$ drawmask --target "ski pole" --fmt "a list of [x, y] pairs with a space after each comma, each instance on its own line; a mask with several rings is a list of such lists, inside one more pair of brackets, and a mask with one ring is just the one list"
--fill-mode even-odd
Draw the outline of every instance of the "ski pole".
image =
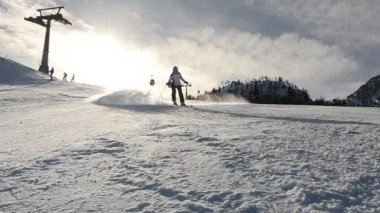
[[159, 98], [163, 99], [162, 98], [162, 95], [166, 88], [166, 85], [164, 85], [164, 87], [161, 93], [160, 94]]

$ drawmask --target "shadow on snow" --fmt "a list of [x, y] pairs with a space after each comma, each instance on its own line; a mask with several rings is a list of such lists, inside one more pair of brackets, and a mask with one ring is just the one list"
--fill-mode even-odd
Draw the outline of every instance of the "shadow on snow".
[[316, 119], [310, 118], [290, 117], [278, 117], [274, 116], [256, 115], [237, 113], [220, 111], [201, 108], [195, 107], [191, 108], [197, 111], [219, 114], [223, 114], [232, 116], [237, 117], [241, 117], [262, 118], [267, 119], [284, 121], [297, 122], [309, 123], [330, 124], [353, 125], [370, 125], [379, 126], [379, 124], [367, 122], [353, 121], [348, 121], [330, 120]]

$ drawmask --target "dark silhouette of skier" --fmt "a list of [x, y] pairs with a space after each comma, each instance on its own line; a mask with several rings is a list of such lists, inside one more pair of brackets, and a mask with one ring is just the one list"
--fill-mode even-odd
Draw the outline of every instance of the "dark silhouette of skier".
[[54, 68], [52, 67], [50, 71], [49, 70], [50, 75], [50, 79], [53, 80]]
[[67, 73], [65, 71], [63, 75], [63, 80], [66, 81], [67, 79]]
[[167, 83], [168, 86], [172, 88], [172, 100], [175, 105], [178, 105], [176, 101], [176, 91], [177, 89], [179, 94], [181, 105], [182, 106], [186, 106], [182, 90], [181, 80], [186, 84], [188, 84], [188, 82], [183, 78], [181, 74], [178, 70], [178, 67], [174, 66], [173, 69], [172, 74], [171, 74], [168, 82]]
[[75, 74], [73, 74], [71, 78], [71, 82], [74, 82], [75, 78]]

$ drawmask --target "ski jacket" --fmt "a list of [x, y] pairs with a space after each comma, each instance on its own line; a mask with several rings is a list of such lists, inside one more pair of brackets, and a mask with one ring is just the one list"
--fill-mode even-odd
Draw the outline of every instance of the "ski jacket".
[[176, 73], [172, 73], [169, 79], [168, 84], [170, 84], [176, 86], [181, 86], [181, 80], [186, 83], [188, 82], [182, 77], [182, 75], [178, 72]]

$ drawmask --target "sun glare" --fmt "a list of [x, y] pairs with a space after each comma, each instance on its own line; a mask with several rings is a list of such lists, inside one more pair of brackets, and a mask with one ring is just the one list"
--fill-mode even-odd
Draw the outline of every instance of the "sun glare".
[[161, 65], [158, 63], [154, 54], [145, 50], [141, 50], [132, 47], [128, 47], [119, 40], [112, 36], [106, 35], [99, 35], [88, 33], [75, 32], [65, 36], [58, 36], [54, 44], [52, 55], [56, 55], [52, 59], [50, 63], [59, 72], [66, 72], [70, 75], [74, 73], [83, 82], [104, 86], [113, 89], [134, 89], [145, 90], [149, 89], [149, 84], [150, 76], [160, 72]]

